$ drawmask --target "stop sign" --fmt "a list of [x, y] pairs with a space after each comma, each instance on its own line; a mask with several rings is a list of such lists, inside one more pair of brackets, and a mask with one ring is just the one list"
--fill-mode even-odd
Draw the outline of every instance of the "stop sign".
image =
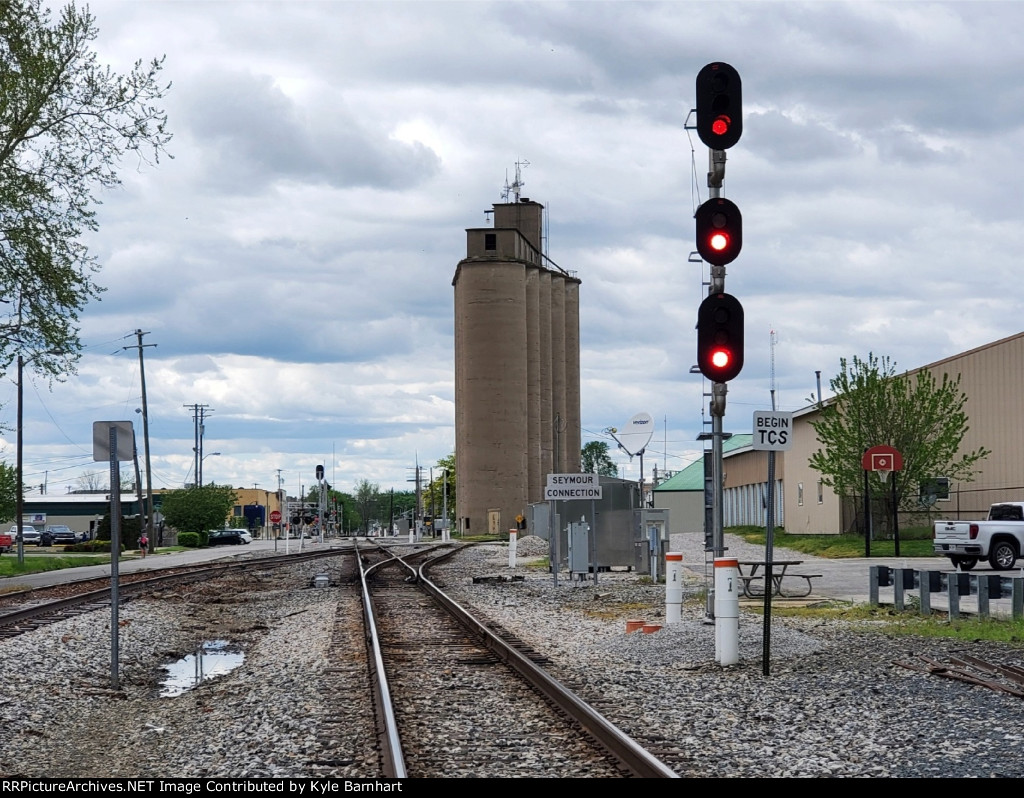
[[270, 519], [272, 523], [279, 523], [282, 517], [281, 512], [277, 510], [275, 510], [270, 513]]

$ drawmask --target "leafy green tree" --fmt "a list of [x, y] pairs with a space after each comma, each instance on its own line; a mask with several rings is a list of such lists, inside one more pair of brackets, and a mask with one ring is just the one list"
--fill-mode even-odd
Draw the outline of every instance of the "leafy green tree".
[[387, 499], [389, 506], [389, 518], [392, 514], [396, 518], [410, 510], [415, 510], [416, 504], [416, 494], [412, 489], [407, 491], [390, 491]]
[[414, 490], [396, 491], [392, 489], [381, 496], [381, 520], [385, 525], [393, 519], [398, 519], [404, 515], [413, 515], [416, 507], [416, 494]]
[[223, 528], [237, 500], [235, 490], [230, 486], [220, 486], [212, 484], [190, 487], [182, 489], [166, 491], [161, 494], [161, 511], [167, 524], [181, 532], [201, 533], [207, 530]]
[[[895, 364], [887, 357], [879, 358], [870, 353], [867, 358], [840, 359], [840, 373], [829, 382], [836, 398], [821, 409], [817, 420], [811, 422], [822, 447], [810, 457], [809, 465], [821, 474], [822, 482], [844, 498], [863, 492], [862, 456], [866, 449], [878, 445], [890, 445], [902, 454], [903, 469], [887, 477], [895, 481], [897, 505], [908, 510], [918, 500], [920, 484], [937, 477], [947, 477], [952, 481], [968, 482], [973, 480], [979, 462], [991, 453], [984, 447], [962, 453], [959, 448], [969, 427], [964, 407], [968, 397], [960, 390], [960, 378], [943, 374], [940, 383], [930, 371], [897, 375]], [[873, 495], [892, 495], [892, 483], [883, 484], [877, 472], [869, 472], [870, 488]]]
[[35, 372], [56, 379], [73, 370], [80, 351], [78, 316], [87, 302], [101, 291], [92, 278], [99, 268], [81, 238], [98, 228], [94, 207], [99, 202], [96, 191], [121, 185], [118, 170], [122, 156], [130, 152], [143, 162], [157, 162], [170, 138], [166, 128], [166, 114], [155, 105], [169, 87], [158, 82], [163, 60], [135, 64], [124, 76], [98, 64], [92, 45], [99, 32], [88, 9], [69, 4], [54, 19], [42, 0], [3, 0], [0, 4], [0, 294], [5, 300], [0, 317], [0, 369], [9, 366], [19, 354]]
[[[122, 516], [120, 524], [120, 541], [122, 548], [127, 549], [138, 548], [141, 531], [141, 524], [139, 516], [126, 517]], [[110, 541], [112, 534], [110, 513], [108, 511], [98, 523], [96, 529], [96, 540]]]
[[17, 493], [18, 487], [16, 467], [0, 461], [0, 521], [14, 520], [17, 512]]
[[354, 497], [357, 510], [361, 520], [361, 527], [364, 534], [368, 534], [370, 521], [379, 517], [381, 496], [379, 484], [363, 479], [356, 485]]
[[604, 476], [617, 476], [618, 468], [610, 457], [608, 443], [601, 441], [590, 441], [583, 446], [581, 452], [581, 469], [583, 473], [594, 473]]

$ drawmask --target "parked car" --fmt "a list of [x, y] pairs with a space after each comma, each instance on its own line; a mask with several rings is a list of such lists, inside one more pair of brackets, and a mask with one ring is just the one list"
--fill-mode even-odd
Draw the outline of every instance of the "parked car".
[[30, 525], [22, 525], [20, 535], [17, 524], [11, 526], [9, 533], [16, 541], [20, 538], [24, 545], [31, 544], [40, 545], [41, 535], [39, 531], [34, 527]]
[[242, 542], [246, 544], [252, 543], [253, 539], [249, 531], [245, 530], [240, 530], [240, 537], [242, 538]]
[[221, 529], [208, 532], [208, 545], [237, 545], [246, 543], [242, 537], [242, 530], [234, 529]]
[[50, 525], [45, 528], [44, 533], [49, 533], [52, 537], [52, 545], [64, 545], [77, 543], [82, 538], [79, 534], [65, 525]]
[[1002, 571], [1012, 569], [1024, 550], [1024, 502], [1010, 501], [992, 504], [986, 521], [962, 521], [942, 520], [934, 522], [933, 548], [936, 555], [949, 557], [952, 565], [960, 570], [969, 571], [982, 559], [987, 559], [993, 570]]

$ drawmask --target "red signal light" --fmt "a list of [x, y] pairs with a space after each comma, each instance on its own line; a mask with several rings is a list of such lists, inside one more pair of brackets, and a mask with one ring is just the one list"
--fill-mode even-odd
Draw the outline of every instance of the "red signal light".
[[701, 69], [696, 78], [696, 127], [699, 138], [705, 145], [714, 150], [725, 150], [735, 145], [741, 137], [743, 128], [742, 105], [742, 82], [739, 74], [731, 65], [721, 62], [712, 62]]
[[737, 206], [729, 200], [720, 197], [709, 199], [698, 208], [695, 214], [696, 236], [697, 250], [704, 260], [716, 266], [723, 266], [733, 261], [738, 255], [742, 247], [742, 216]]
[[697, 330], [697, 364], [700, 371], [705, 377], [716, 383], [725, 383], [735, 378], [742, 370], [744, 358], [743, 339], [744, 313], [741, 303], [731, 295], [721, 293], [709, 295], [698, 308]]

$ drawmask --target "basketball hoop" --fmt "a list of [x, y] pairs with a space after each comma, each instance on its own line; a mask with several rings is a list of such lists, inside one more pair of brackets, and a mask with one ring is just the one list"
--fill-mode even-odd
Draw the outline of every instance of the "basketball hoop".
[[893, 471], [902, 470], [903, 466], [902, 456], [895, 448], [885, 445], [879, 445], [867, 449], [862, 458], [862, 468], [866, 471], [872, 471], [878, 474], [884, 485], [887, 481], [888, 475]]

